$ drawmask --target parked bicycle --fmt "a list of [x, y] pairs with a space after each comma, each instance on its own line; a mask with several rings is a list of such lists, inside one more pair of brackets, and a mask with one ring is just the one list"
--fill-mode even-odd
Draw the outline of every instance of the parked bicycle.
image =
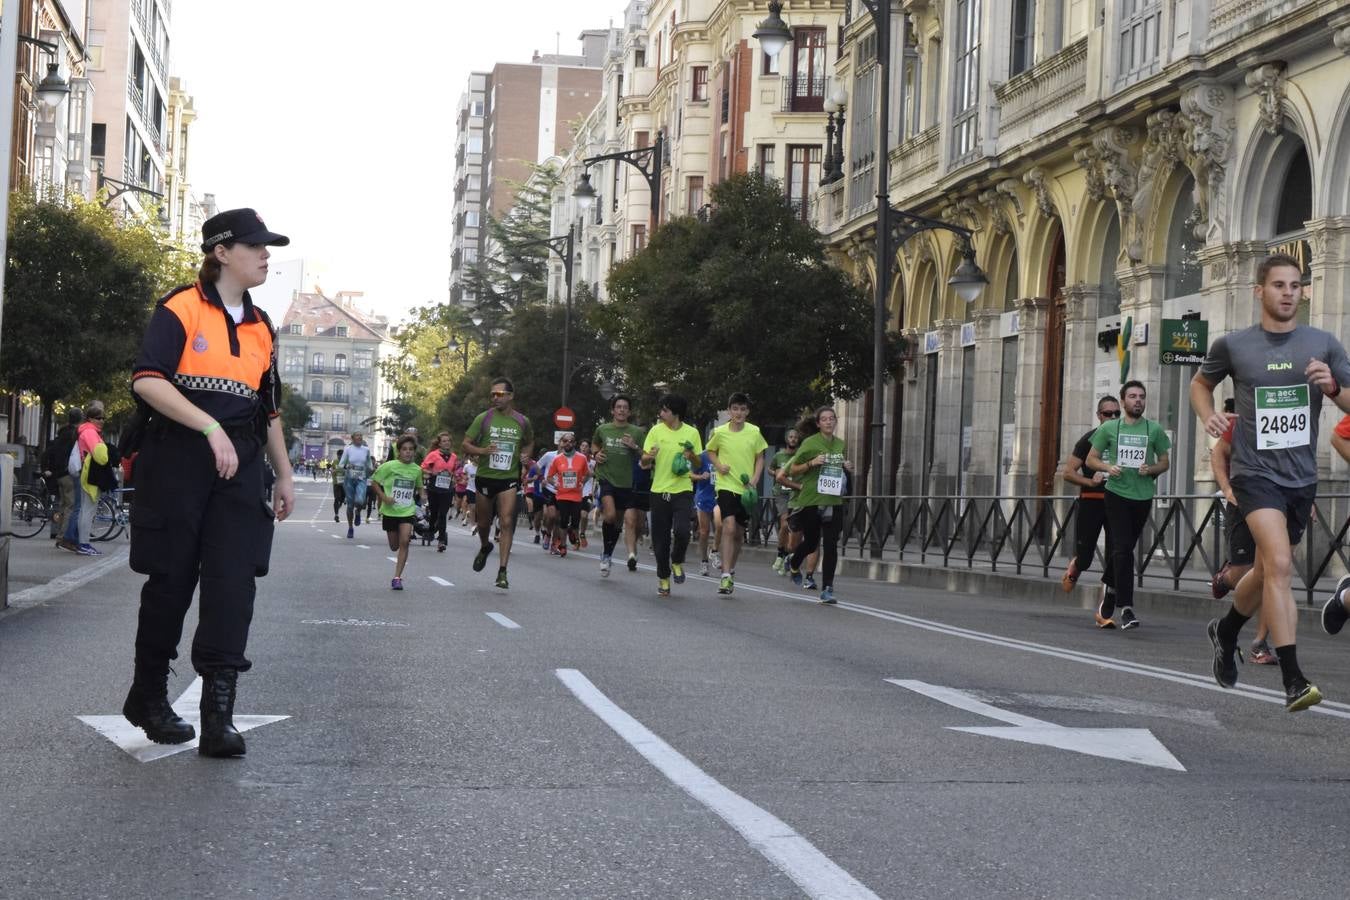
[[[11, 511], [11, 535], [26, 539], [40, 534], [48, 524], [54, 512], [55, 504], [44, 497], [45, 491], [42, 487], [29, 485], [15, 488], [12, 496]], [[120, 536], [128, 527], [131, 503], [134, 488], [119, 488], [111, 492], [104, 492], [100, 497], [91, 529], [90, 539], [97, 542], [112, 540]]]

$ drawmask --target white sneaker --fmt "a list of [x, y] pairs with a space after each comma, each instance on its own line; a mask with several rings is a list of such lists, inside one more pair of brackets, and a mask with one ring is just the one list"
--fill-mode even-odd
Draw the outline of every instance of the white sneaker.
[[721, 569], [720, 554], [715, 551], [710, 551], [709, 555], [711, 566], [719, 570]]
[[600, 565], [600, 576], [606, 578], [609, 576], [611, 567], [611, 558], [608, 556], [603, 556]]
[[700, 564], [700, 575], [705, 576], [709, 575], [709, 560], [702, 560]]

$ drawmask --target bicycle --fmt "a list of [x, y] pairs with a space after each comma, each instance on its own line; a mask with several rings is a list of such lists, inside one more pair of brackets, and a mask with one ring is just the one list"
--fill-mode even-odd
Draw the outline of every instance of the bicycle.
[[10, 532], [13, 536], [26, 539], [39, 534], [48, 524], [51, 514], [48, 504], [32, 487], [16, 487], [12, 495]]
[[127, 495], [134, 494], [134, 488], [118, 488], [110, 492], [104, 492], [100, 497], [91, 529], [91, 541], [107, 541], [119, 537], [129, 524], [130, 502]]

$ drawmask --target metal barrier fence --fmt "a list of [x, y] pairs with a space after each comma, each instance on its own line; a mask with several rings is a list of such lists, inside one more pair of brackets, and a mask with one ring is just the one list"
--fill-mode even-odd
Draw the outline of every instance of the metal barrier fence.
[[[846, 497], [840, 553], [888, 561], [1049, 576], [1065, 567], [1074, 550], [1074, 526], [1078, 502], [1077, 496], [931, 496]], [[1136, 573], [1138, 586], [1205, 591], [1211, 578], [1227, 558], [1223, 500], [1211, 494], [1159, 495], [1136, 550]], [[1301, 543], [1294, 550], [1295, 590], [1303, 590], [1310, 605], [1350, 568], [1345, 538], [1350, 527], [1350, 494], [1320, 494]], [[758, 518], [750, 530], [751, 544], [776, 542], [782, 498], [762, 498]]]

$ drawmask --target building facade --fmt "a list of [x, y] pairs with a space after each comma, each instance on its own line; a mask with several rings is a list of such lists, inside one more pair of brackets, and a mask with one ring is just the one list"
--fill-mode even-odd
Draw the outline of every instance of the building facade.
[[164, 197], [168, 138], [170, 31], [170, 3], [166, 0], [90, 0], [89, 74], [95, 88], [91, 129], [91, 157], [95, 170], [132, 188], [109, 187], [122, 208], [138, 215]]
[[192, 96], [188, 94], [181, 79], [172, 75], [169, 79], [169, 96], [165, 136], [164, 209], [170, 238], [174, 241], [195, 244], [200, 242], [202, 226], [212, 213], [207, 212], [208, 207], [193, 189], [190, 174], [190, 129], [197, 116]]
[[457, 129], [455, 159], [455, 182], [452, 212], [451, 266], [450, 271], [449, 296], [451, 305], [472, 306], [476, 299], [466, 281], [466, 270], [476, 264], [481, 247], [480, 236], [483, 188], [483, 149], [488, 73], [475, 72], [470, 74], [468, 83], [457, 104]]
[[378, 458], [386, 456], [391, 440], [379, 430], [379, 421], [386, 413], [385, 403], [393, 398], [391, 388], [382, 374], [380, 363], [398, 355], [386, 318], [362, 313], [355, 304], [361, 293], [340, 291], [333, 299], [320, 293], [297, 292], [281, 321], [278, 336], [278, 360], [283, 381], [309, 404], [313, 415], [304, 428], [295, 430], [297, 445], [290, 448], [293, 459], [330, 459], [345, 446], [352, 431], [363, 431]]
[[[1271, 250], [1291, 251], [1304, 262], [1307, 290], [1301, 318], [1344, 338], [1350, 220], [1350, 2], [1303, 0], [900, 0], [892, 34], [891, 203], [974, 230], [975, 254], [990, 283], [974, 304], [962, 304], [946, 282], [961, 259], [955, 236], [942, 230], [915, 234], [897, 252], [888, 303], [889, 325], [909, 339], [901, 376], [887, 387], [885, 457], [902, 494], [1034, 496], [1057, 493], [1056, 469], [1076, 439], [1092, 425], [1096, 396], [1116, 392], [1126, 376], [1149, 386], [1148, 411], [1174, 438], [1173, 464], [1159, 491], [1179, 494], [1212, 491], [1206, 444], [1189, 407], [1187, 385], [1195, 370], [1162, 335], [1205, 323], [1210, 339], [1257, 321], [1253, 271]], [[872, 17], [855, 1], [841, 35], [835, 73], [849, 92], [844, 178], [818, 190], [819, 221], [836, 259], [864, 285], [874, 284], [878, 67]], [[867, 400], [850, 405], [844, 424], [862, 471], [870, 460]], [[1343, 480], [1345, 466], [1322, 449], [1322, 476]], [[1116, 351], [1123, 329], [1130, 362], [1126, 373]]]

